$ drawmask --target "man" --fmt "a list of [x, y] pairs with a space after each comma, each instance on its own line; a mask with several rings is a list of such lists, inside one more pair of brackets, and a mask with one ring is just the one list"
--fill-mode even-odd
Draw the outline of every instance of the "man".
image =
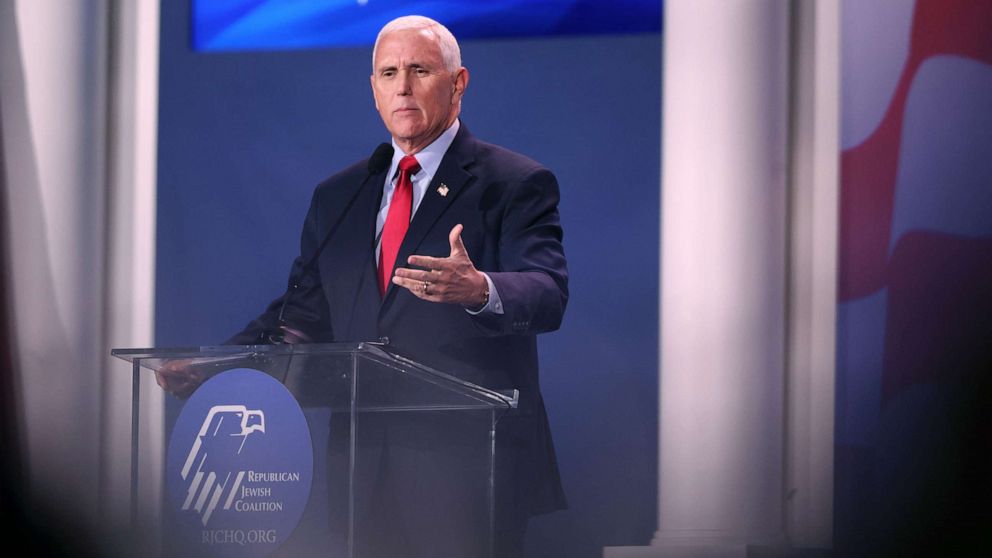
[[[503, 457], [497, 472], [497, 556], [519, 555], [527, 516], [563, 508], [564, 501], [539, 385], [536, 334], [559, 328], [567, 300], [567, 273], [557, 206], [559, 194], [556, 179], [547, 169], [525, 157], [475, 139], [457, 119], [470, 74], [461, 64], [458, 43], [444, 26], [428, 18], [409, 16], [394, 20], [381, 29], [374, 48], [371, 82], [376, 108], [392, 137], [393, 155], [386, 170], [362, 161], [329, 178], [316, 188], [303, 230], [300, 253], [291, 270], [290, 291], [228, 342], [238, 344], [262, 343], [275, 332], [291, 342], [325, 342], [388, 341], [389, 348], [425, 364], [488, 388], [520, 390], [520, 412], [501, 422], [496, 442]], [[189, 391], [197, 382], [165, 368], [158, 380], [169, 391]]]

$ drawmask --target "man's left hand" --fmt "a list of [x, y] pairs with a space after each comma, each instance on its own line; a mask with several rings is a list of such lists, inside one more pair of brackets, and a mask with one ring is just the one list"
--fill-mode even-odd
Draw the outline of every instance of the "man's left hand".
[[459, 223], [449, 232], [450, 255], [445, 258], [413, 255], [408, 258], [407, 263], [423, 269], [397, 268], [392, 279], [393, 283], [406, 289], [416, 296], [426, 301], [459, 304], [471, 309], [480, 309], [488, 302], [487, 289], [488, 284], [484, 275], [475, 268], [460, 237], [463, 227]]

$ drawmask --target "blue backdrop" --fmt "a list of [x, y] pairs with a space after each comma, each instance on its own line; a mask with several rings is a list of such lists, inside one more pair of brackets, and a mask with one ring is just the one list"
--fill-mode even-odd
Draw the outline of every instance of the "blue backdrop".
[[193, 0], [193, 42], [197, 50], [227, 50], [274, 49], [371, 44], [382, 26], [395, 17], [410, 14], [419, 14], [442, 21], [461, 40], [469, 38], [547, 35], [658, 32], [661, 25], [661, 0], [487, 0], [483, 3], [451, 0]]
[[[647, 544], [656, 527], [658, 307], [661, 39], [658, 33], [623, 35], [462, 41], [463, 61], [472, 73], [462, 120], [479, 137], [531, 156], [556, 171], [562, 190], [561, 210], [571, 277], [571, 298], [562, 330], [541, 337], [542, 384], [549, 411], [571, 509], [533, 520], [527, 539], [530, 557], [600, 557], [602, 545]], [[367, 154], [388, 137], [373, 106], [369, 83], [371, 48], [197, 54], [192, 50], [189, 4], [163, 1], [160, 82], [156, 335], [157, 346], [215, 344], [239, 329], [282, 291], [315, 183]]]

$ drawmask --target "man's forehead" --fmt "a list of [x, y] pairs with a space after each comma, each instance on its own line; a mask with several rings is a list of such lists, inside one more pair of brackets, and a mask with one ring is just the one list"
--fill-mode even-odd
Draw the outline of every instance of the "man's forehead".
[[396, 30], [388, 33], [381, 38], [375, 53], [378, 64], [380, 56], [393, 56], [423, 58], [435, 58], [440, 60], [442, 56], [440, 45], [437, 35], [427, 27], [420, 28]]

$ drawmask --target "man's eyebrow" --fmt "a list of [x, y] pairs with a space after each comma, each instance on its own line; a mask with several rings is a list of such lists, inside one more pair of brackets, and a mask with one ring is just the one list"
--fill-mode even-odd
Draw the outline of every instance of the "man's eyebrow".
[[[419, 61], [410, 61], [403, 66], [406, 68], [430, 68], [431, 66], [430, 64], [425, 62]], [[390, 67], [395, 69], [395, 65], [391, 65]]]
[[[410, 69], [425, 69], [429, 70], [433, 67], [428, 63], [417, 61], [406, 63], [403, 68]], [[396, 64], [387, 64], [380, 67], [375, 70], [379, 73], [390, 71], [398, 71], [398, 68]]]

